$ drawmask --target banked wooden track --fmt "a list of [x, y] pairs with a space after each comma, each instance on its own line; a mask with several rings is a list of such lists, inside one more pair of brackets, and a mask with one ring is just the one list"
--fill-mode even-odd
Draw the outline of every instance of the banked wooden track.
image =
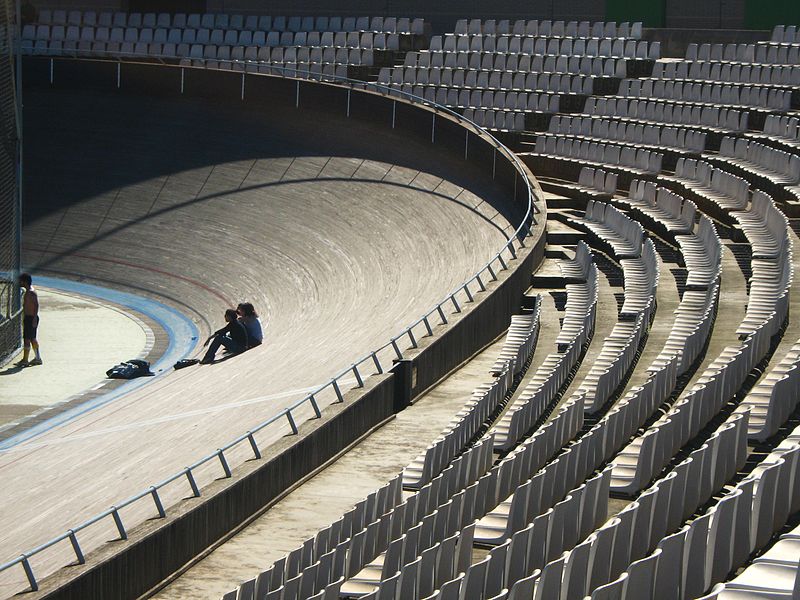
[[[400, 132], [314, 112], [279, 109], [258, 111], [203, 100], [143, 98], [82, 91], [30, 91], [26, 97], [27, 205], [24, 262], [29, 269], [137, 291], [175, 306], [193, 317], [203, 333], [216, 326], [226, 305], [250, 299], [260, 311], [267, 330], [263, 347], [218, 364], [175, 372], [140, 390], [0, 454], [3, 488], [0, 494], [0, 562], [11, 558], [175, 472], [280, 410], [407, 326], [486, 263], [510, 236], [523, 214], [505, 192], [462, 162]], [[113, 520], [80, 536], [84, 552], [116, 536]], [[72, 554], [68, 543], [58, 551], [32, 560], [40, 578]], [[26, 587], [21, 568], [0, 573], [0, 594], [7, 595]], [[150, 506], [122, 512], [127, 528], [152, 514]], [[216, 469], [196, 474], [200, 486], [220, 476]], [[161, 496], [165, 506], [185, 496], [185, 489]], [[288, 426], [268, 432], [275, 438], [288, 432]], [[234, 465], [245, 457], [234, 454], [229, 459]]]

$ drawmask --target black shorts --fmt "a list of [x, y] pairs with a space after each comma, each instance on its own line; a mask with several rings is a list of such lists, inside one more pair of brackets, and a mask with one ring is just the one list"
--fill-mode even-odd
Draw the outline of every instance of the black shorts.
[[35, 317], [26, 315], [23, 320], [23, 340], [36, 340], [38, 321], [37, 323]]

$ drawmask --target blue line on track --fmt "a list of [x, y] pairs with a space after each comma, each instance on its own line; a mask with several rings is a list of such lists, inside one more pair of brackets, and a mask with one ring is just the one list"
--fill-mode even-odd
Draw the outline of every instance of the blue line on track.
[[[147, 316], [159, 324], [167, 333], [169, 340], [168, 346], [164, 354], [151, 368], [156, 378], [167, 373], [175, 362], [190, 355], [196, 344], [199, 333], [194, 323], [179, 311], [151, 299], [103, 287], [73, 281], [40, 276], [36, 276], [35, 282], [42, 287], [85, 296], [108, 302], [134, 310]], [[128, 393], [149, 383], [155, 377], [146, 377], [132, 380], [111, 391], [81, 403], [70, 409], [34, 425], [22, 432], [0, 442], [0, 452], [27, 441], [93, 410], [110, 403]]]

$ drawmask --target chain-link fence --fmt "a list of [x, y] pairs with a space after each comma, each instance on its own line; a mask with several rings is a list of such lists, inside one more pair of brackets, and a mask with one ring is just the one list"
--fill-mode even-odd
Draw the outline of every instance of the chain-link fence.
[[14, 46], [17, 38], [17, 18], [14, 0], [0, 0], [0, 362], [18, 347], [20, 342], [20, 295], [16, 281], [20, 265], [20, 218], [19, 194], [21, 103], [18, 93], [15, 76], [16, 70]]

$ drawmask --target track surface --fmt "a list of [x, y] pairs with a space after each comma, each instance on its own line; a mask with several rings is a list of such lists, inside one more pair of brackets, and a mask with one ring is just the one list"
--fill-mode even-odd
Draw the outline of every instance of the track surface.
[[[174, 305], [194, 318], [203, 333], [220, 325], [224, 307], [244, 299], [254, 302], [267, 328], [262, 347], [214, 365], [182, 370], [0, 455], [0, 562], [5, 561], [175, 472], [277, 412], [415, 320], [489, 259], [512, 231], [516, 216], [492, 183], [475, 178], [460, 160], [446, 158], [434, 147], [363, 124], [296, 111], [265, 114], [197, 101], [119, 97], [114, 95], [30, 92], [26, 98], [27, 210], [23, 259], [28, 268], [139, 292]], [[38, 577], [58, 567], [70, 556], [69, 544], [32, 561]], [[80, 535], [84, 551], [116, 536], [112, 520]], [[147, 499], [121, 514], [128, 527], [156, 513]], [[0, 574], [0, 596], [23, 588], [21, 568]], [[164, 494], [165, 505], [187, 495], [189, 487], [182, 481]], [[216, 464], [197, 475], [200, 486], [223, 474]], [[261, 444], [287, 432], [286, 427], [260, 435]], [[228, 457], [233, 466], [247, 457], [245, 452]], [[75, 341], [76, 359], [80, 358], [80, 340]]]

